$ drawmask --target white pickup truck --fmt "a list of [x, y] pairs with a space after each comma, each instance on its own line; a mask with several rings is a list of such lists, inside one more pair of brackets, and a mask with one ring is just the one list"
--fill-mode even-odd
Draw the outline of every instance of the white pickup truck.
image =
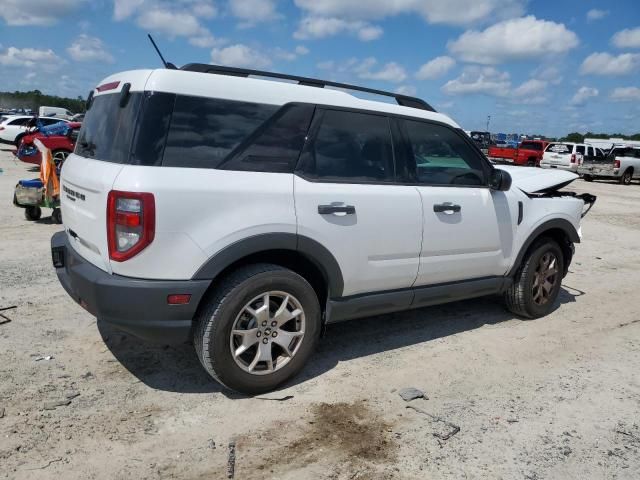
[[615, 146], [606, 157], [596, 157], [586, 158], [578, 168], [577, 173], [583, 177], [585, 181], [591, 181], [596, 178], [618, 179], [621, 184], [625, 185], [629, 185], [633, 179], [640, 178], [640, 147]]

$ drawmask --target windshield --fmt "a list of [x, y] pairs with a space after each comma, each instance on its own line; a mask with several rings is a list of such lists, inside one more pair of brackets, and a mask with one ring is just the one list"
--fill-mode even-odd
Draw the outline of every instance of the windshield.
[[552, 143], [547, 147], [546, 151], [549, 152], [559, 153], [563, 154], [567, 154], [572, 153], [573, 149], [573, 145], [558, 143]]
[[95, 97], [86, 115], [76, 144], [75, 153], [84, 157], [116, 163], [125, 163], [129, 160], [130, 150], [138, 112], [142, 97], [142, 93], [131, 93], [125, 106], [120, 106], [120, 93], [102, 95]]
[[520, 146], [521, 149], [531, 150], [538, 151], [542, 151], [542, 144], [537, 142], [522, 142]]

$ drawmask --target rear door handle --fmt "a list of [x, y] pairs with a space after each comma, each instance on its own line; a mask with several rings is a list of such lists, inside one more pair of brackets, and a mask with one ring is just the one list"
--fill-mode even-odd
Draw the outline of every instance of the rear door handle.
[[434, 204], [433, 207], [433, 211], [437, 213], [456, 213], [461, 211], [461, 207], [460, 205], [456, 205], [449, 202], [444, 202], [446, 203], [438, 204]]
[[342, 213], [346, 214], [351, 215], [356, 213], [355, 207], [348, 205], [336, 205], [333, 204], [329, 205], [318, 205], [318, 214], [325, 215], [337, 213]]

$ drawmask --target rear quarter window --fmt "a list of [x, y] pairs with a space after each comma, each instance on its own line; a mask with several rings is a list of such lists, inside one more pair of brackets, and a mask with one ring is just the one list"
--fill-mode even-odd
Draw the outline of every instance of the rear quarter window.
[[216, 168], [246, 139], [250, 136], [269, 118], [278, 110], [279, 106], [219, 99], [184, 96], [177, 96], [170, 123], [162, 164], [163, 166], [201, 168]]

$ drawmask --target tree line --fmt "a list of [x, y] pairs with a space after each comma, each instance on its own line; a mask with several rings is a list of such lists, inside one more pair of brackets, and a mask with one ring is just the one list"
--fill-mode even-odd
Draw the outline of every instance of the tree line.
[[12, 92], [0, 92], [0, 108], [9, 109], [20, 108], [36, 110], [41, 106], [59, 107], [67, 109], [74, 113], [83, 113], [85, 110], [85, 101], [80, 95], [76, 99], [43, 94], [40, 90], [32, 90], [34, 91], [22, 92], [18, 91]]
[[583, 143], [585, 138], [607, 139], [612, 138], [621, 138], [625, 140], [633, 140], [640, 141], [640, 132], [632, 135], [626, 135], [619, 133], [615, 133], [611, 134], [607, 133], [598, 133], [588, 132], [584, 134], [577, 132], [573, 132], [562, 138], [561, 137], [560, 141], [576, 143]]

